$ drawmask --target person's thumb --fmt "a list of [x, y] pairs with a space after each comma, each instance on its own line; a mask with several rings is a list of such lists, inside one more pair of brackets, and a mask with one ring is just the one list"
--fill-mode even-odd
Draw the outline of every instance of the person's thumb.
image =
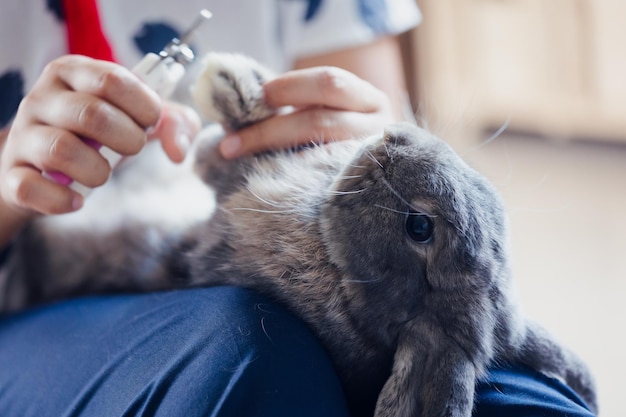
[[168, 102], [164, 104], [160, 118], [157, 124], [148, 132], [148, 140], [156, 139], [160, 141], [165, 152], [170, 159], [175, 162], [183, 162], [192, 141], [201, 128], [201, 120], [199, 116], [192, 108], [176, 103]]

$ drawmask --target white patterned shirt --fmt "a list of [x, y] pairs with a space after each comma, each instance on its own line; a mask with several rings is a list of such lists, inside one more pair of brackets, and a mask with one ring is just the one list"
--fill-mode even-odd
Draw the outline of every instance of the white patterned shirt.
[[[113, 51], [116, 61], [127, 67], [133, 67], [146, 52], [157, 52], [173, 37], [182, 33], [204, 7], [213, 13], [213, 18], [203, 25], [190, 42], [198, 56], [210, 51], [241, 52], [280, 72], [289, 69], [297, 58], [365, 44], [381, 36], [401, 33], [417, 25], [422, 18], [414, 0], [99, 0], [99, 15], [103, 31]], [[2, 12], [0, 16], [0, 121], [0, 128], [10, 122], [20, 101], [38, 77], [46, 63], [68, 52], [61, 0], [2, 0]]]

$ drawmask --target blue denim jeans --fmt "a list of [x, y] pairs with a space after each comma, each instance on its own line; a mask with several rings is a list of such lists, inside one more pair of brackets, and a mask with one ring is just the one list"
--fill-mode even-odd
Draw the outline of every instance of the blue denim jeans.
[[[269, 300], [251, 291], [229, 287], [216, 287], [136, 295], [122, 295], [81, 298], [48, 305], [0, 319], [0, 415], [4, 417], [55, 416], [162, 416], [173, 417], [220, 416], [253, 417], [308, 416], [346, 417], [350, 415], [340, 385], [325, 351], [303, 323]], [[494, 368], [487, 379], [478, 385], [474, 417], [496, 416], [592, 416], [584, 404], [571, 390], [559, 382], [522, 367]]]

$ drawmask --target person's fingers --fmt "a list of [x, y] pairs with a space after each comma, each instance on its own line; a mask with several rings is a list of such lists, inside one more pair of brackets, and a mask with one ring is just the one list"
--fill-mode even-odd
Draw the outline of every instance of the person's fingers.
[[50, 181], [41, 176], [40, 172], [28, 167], [15, 167], [4, 174], [6, 175], [1, 185], [3, 186], [2, 195], [6, 202], [22, 210], [36, 212], [46, 214], [60, 214], [78, 210], [83, 206], [83, 197], [79, 194], [66, 187]]
[[108, 102], [90, 94], [65, 90], [59, 90], [54, 94], [49, 96], [45, 99], [39, 100], [32, 98], [27, 101], [36, 123], [56, 127], [67, 130], [83, 137], [91, 139], [123, 155], [130, 155], [135, 154], [141, 150], [145, 144], [146, 134], [143, 128], [139, 126], [124, 112]]
[[20, 137], [21, 146], [11, 150], [15, 166], [30, 166], [42, 172], [60, 172], [88, 187], [95, 187], [104, 184], [110, 175], [111, 168], [103, 156], [96, 150], [71, 133], [63, 129], [44, 125], [37, 125], [32, 127]]
[[155, 125], [159, 119], [162, 104], [160, 98], [137, 77], [128, 70], [116, 64], [78, 56], [65, 56], [52, 61], [20, 104], [2, 153], [2, 181], [0, 185], [3, 200], [12, 206], [45, 214], [62, 213], [77, 210], [82, 204], [82, 196], [67, 187], [41, 175], [42, 171], [56, 177], [68, 177], [90, 187], [101, 185], [108, 179], [111, 167], [95, 148], [98, 142], [123, 155], [136, 154], [143, 146], [147, 138], [146, 129]]
[[220, 144], [220, 150], [225, 158], [231, 158], [267, 150], [286, 148], [313, 142], [317, 143], [366, 136], [393, 120], [389, 99], [384, 93], [366, 81], [347, 71], [333, 67], [316, 67], [291, 71], [264, 84], [264, 99], [267, 105], [277, 108], [292, 106], [297, 111], [273, 117], [226, 136]]
[[366, 137], [382, 127], [388, 122], [388, 118], [383, 115], [333, 110], [324, 108], [312, 108], [283, 115], [273, 117], [226, 136], [220, 144], [220, 151], [224, 157], [229, 159], [266, 150], [274, 150], [315, 143], [322, 143], [344, 139]]
[[129, 70], [119, 65], [112, 63], [75, 55], [70, 55], [51, 62], [44, 71], [41, 78], [42, 82], [52, 82], [56, 79], [60, 80], [67, 87], [72, 90], [96, 96], [108, 102], [126, 114], [144, 129], [155, 125], [159, 119], [161, 108], [161, 100], [158, 95]]
[[371, 84], [350, 72], [334, 67], [315, 67], [291, 71], [264, 84], [265, 101], [269, 106], [278, 108], [284, 106], [304, 107], [313, 106], [321, 106], [336, 109], [367, 113], [379, 111], [390, 106], [387, 96]]
[[193, 139], [199, 133], [201, 126], [201, 120], [199, 115], [192, 109], [186, 106], [175, 103], [168, 102], [164, 107], [158, 123], [148, 134], [148, 139], [158, 139], [168, 157], [174, 162], [182, 162], [185, 157]]

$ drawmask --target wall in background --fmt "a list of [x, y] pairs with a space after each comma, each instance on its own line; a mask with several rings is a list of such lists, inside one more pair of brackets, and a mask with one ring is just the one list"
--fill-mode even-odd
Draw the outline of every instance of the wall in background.
[[411, 65], [418, 77], [413, 89], [418, 111], [435, 131], [456, 134], [470, 130], [475, 132], [498, 128], [508, 121], [509, 129], [558, 138], [579, 138], [626, 143], [626, 26], [623, 22], [626, 15], [626, 1], [620, 0], [417, 0], [424, 15], [423, 24], [412, 33], [411, 44], [415, 46]]

